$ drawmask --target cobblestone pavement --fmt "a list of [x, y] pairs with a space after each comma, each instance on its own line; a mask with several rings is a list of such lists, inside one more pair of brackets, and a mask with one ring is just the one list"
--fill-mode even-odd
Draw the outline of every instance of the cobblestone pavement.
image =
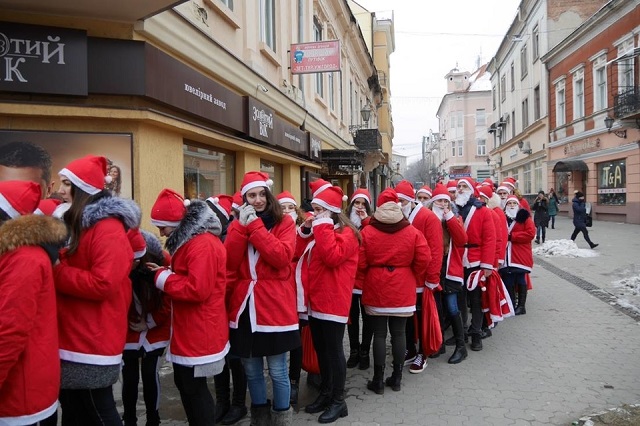
[[[484, 350], [476, 352], [469, 351], [469, 357], [462, 364], [450, 365], [445, 362], [452, 352], [449, 346], [447, 355], [429, 361], [427, 369], [419, 375], [404, 373], [401, 392], [394, 392], [388, 387], [382, 397], [366, 390], [366, 382], [372, 375], [372, 370], [348, 369], [347, 386], [347, 402], [350, 415], [335, 424], [342, 425], [570, 425], [581, 417], [626, 404], [640, 403], [640, 325], [630, 313], [617, 309], [597, 294], [600, 287], [606, 294], [617, 291], [610, 284], [612, 280], [628, 275], [637, 261], [640, 243], [640, 226], [595, 221], [590, 231], [593, 240], [599, 244], [600, 257], [583, 259], [547, 258], [541, 260], [532, 274], [534, 289], [527, 300], [527, 315], [507, 319], [494, 330], [493, 337], [484, 340]], [[187, 425], [169, 367], [166, 363], [162, 371], [163, 392], [161, 406], [163, 425]], [[555, 230], [548, 230], [547, 239], [568, 239], [573, 228], [568, 218], [558, 218]], [[299, 396], [301, 408], [317, 396], [314, 390], [306, 386], [304, 373]], [[317, 424], [317, 415], [309, 415], [301, 411], [294, 415], [294, 425]], [[577, 244], [584, 249], [587, 245], [579, 235]], [[388, 356], [386, 373], [390, 374], [390, 356]], [[249, 425], [249, 419], [245, 418], [239, 425]], [[119, 400], [119, 383], [114, 388]], [[345, 335], [345, 351], [348, 344]]]

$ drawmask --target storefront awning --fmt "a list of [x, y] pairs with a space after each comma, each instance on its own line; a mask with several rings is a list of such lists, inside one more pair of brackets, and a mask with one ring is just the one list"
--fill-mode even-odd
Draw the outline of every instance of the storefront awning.
[[566, 161], [558, 161], [553, 168], [553, 172], [560, 172], [581, 171], [586, 172], [589, 170], [587, 165], [584, 161], [580, 160], [568, 160]]

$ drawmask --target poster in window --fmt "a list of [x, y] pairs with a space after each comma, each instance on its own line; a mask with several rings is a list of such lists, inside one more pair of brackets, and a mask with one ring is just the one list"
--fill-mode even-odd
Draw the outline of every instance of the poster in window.
[[612, 161], [597, 164], [598, 176], [598, 204], [605, 205], [626, 205], [626, 160], [614, 160]]

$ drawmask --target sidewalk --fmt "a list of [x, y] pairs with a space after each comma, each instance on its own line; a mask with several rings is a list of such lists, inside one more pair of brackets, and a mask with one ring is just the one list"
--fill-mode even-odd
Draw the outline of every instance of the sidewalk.
[[[469, 357], [459, 365], [446, 364], [452, 350], [447, 346], [447, 354], [429, 361], [429, 366], [422, 374], [414, 375], [405, 370], [401, 392], [393, 392], [389, 387], [381, 397], [366, 389], [366, 382], [373, 375], [372, 368], [366, 371], [348, 369], [347, 400], [349, 416], [339, 421], [335, 425], [485, 425], [490, 426], [513, 425], [570, 425], [582, 417], [618, 406], [640, 402], [640, 326], [633, 317], [594, 296], [593, 287], [616, 291], [609, 282], [633, 273], [633, 267], [640, 243], [640, 226], [595, 221], [590, 233], [601, 256], [593, 258], [545, 258], [533, 269], [532, 278], [534, 289], [527, 300], [527, 315], [507, 319], [494, 330], [493, 337], [483, 340], [484, 350], [480, 352], [469, 351]], [[161, 410], [164, 425], [182, 426], [187, 424], [171, 374], [163, 374]], [[570, 219], [558, 218], [555, 230], [548, 229], [547, 239], [568, 239], [573, 228]], [[303, 407], [315, 398], [316, 392], [305, 385], [307, 375], [303, 373], [299, 405]], [[308, 415], [302, 410], [294, 416], [294, 425], [317, 424], [317, 415]], [[589, 247], [579, 235], [577, 242], [581, 248]], [[556, 272], [565, 273], [563, 278], [541, 266], [543, 264]], [[386, 374], [390, 374], [390, 358], [388, 354]], [[247, 426], [251, 421], [247, 418], [237, 424]], [[345, 350], [348, 354], [348, 343], [345, 335]], [[113, 388], [119, 394], [119, 383]], [[165, 364], [164, 373], [171, 368]]]

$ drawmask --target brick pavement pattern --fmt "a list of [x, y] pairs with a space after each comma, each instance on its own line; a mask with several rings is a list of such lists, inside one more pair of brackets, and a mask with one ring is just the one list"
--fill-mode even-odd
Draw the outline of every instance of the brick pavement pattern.
[[[347, 400], [349, 416], [335, 423], [340, 426], [389, 425], [568, 425], [582, 416], [620, 405], [640, 402], [640, 326], [634, 318], [609, 305], [589, 292], [537, 265], [532, 274], [534, 289], [529, 295], [526, 315], [507, 319], [494, 330], [493, 337], [483, 340], [484, 348], [481, 352], [469, 351], [469, 357], [459, 365], [446, 364], [453, 348], [447, 346], [447, 354], [432, 360], [422, 374], [412, 375], [405, 369], [401, 392], [394, 392], [388, 387], [382, 397], [366, 390], [366, 382], [373, 374], [372, 370], [348, 369]], [[594, 258], [543, 258], [547, 262], [608, 292], [616, 292], [609, 283], [634, 269], [640, 249], [640, 226], [596, 221], [590, 231], [592, 239], [601, 245], [596, 249], [602, 254]], [[187, 424], [169, 367], [166, 363], [162, 370], [163, 395], [160, 410], [164, 425], [179, 426]], [[568, 239], [573, 229], [570, 218], [557, 217], [555, 230], [548, 229], [548, 239]], [[300, 394], [300, 408], [313, 401], [317, 392], [306, 386], [303, 372]], [[317, 424], [317, 415], [308, 415], [301, 409], [294, 417], [294, 425]], [[577, 242], [581, 248], [589, 247], [579, 235]], [[251, 423], [247, 416], [239, 425], [246, 426]], [[114, 389], [119, 400], [119, 384], [115, 384]], [[391, 372], [389, 354], [386, 374]], [[143, 409], [141, 394], [139, 403], [140, 415]], [[345, 333], [345, 349], [348, 354], [348, 342]]]

